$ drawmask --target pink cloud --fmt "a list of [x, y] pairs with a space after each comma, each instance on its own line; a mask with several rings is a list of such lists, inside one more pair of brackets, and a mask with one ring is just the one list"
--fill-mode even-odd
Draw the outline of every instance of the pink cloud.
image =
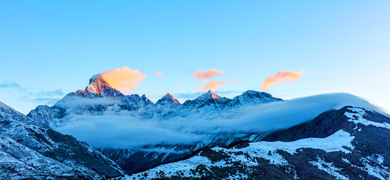
[[179, 84], [177, 84], [176, 87], [180, 88], [182, 86]]
[[267, 90], [269, 90], [271, 85], [275, 83], [282, 84], [286, 82], [295, 82], [299, 80], [301, 75], [305, 73], [308, 73], [308, 71], [304, 71], [302, 70], [298, 72], [281, 70], [274, 76], [272, 76], [267, 78], [263, 81], [261, 89], [262, 91]]
[[227, 84], [227, 82], [225, 81], [211, 81], [208, 83], [203, 87], [202, 86], [195, 88], [198, 90], [207, 90], [205, 91], [211, 90], [218, 91], [218, 86], [224, 85], [225, 87]]
[[236, 84], [240, 81], [233, 79], [232, 79], [231, 82], [235, 84]]
[[206, 81], [209, 79], [214, 77], [218, 75], [222, 75], [226, 73], [225, 72], [214, 69], [210, 69], [209, 71], [205, 71], [199, 70], [201, 71], [196, 71], [194, 75], [194, 79], [197, 80], [199, 79], [205, 82]]
[[155, 75], [155, 76], [159, 76], [162, 77], [166, 75], [164, 75], [160, 72], [156, 72]]
[[122, 69], [118, 68], [111, 70], [106, 71], [102, 73], [101, 74], [102, 77], [110, 86], [123, 92], [127, 90], [135, 90], [137, 85], [143, 81], [146, 77], [146, 75], [142, 73], [138, 70], [133, 70], [125, 66]]

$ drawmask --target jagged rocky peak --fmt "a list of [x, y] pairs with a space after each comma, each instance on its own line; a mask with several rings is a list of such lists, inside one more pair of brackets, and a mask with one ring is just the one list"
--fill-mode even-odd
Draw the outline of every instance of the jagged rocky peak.
[[158, 100], [156, 104], [160, 104], [160, 105], [168, 103], [181, 104], [178, 100], [174, 98], [171, 94], [168, 93], [160, 99]]
[[138, 108], [145, 107], [150, 107], [154, 105], [154, 103], [145, 95], [139, 96], [141, 95], [136, 94], [132, 94], [130, 95], [126, 95], [122, 105], [129, 106], [133, 107], [130, 109], [137, 110]]
[[203, 94], [194, 100], [195, 101], [213, 101], [217, 103], [223, 103], [229, 100], [228, 98], [222, 97], [221, 97], [210, 90], [209, 91]]
[[120, 91], [113, 88], [106, 82], [101, 74], [97, 74], [90, 78], [89, 83], [84, 92], [82, 90], [77, 91], [80, 93], [88, 92], [86, 93], [92, 93], [96, 94], [101, 97], [112, 97], [123, 96], [123, 95]]
[[132, 94], [130, 95], [125, 96], [131, 101], [134, 102], [139, 102], [150, 103], [154, 103], [144, 94], [141, 96], [140, 96], [137, 94]]
[[155, 104], [144, 94], [143, 94], [140, 99], [141, 99], [141, 103], [144, 103], [145, 106], [151, 105]]
[[265, 92], [261, 92], [252, 90], [248, 90], [244, 92], [240, 95], [251, 96], [262, 96], [272, 98], [272, 95], [269, 94]]
[[[251, 99], [256, 98], [264, 98], [262, 99], [269, 98], [275, 98], [270, 94], [265, 92], [261, 92], [252, 90], [248, 90], [244, 92], [239, 96], [250, 99], [251, 97]], [[278, 99], [280, 98], [276, 98], [274, 99]]]
[[262, 92], [251, 90], [249, 90], [242, 93], [242, 94], [233, 98], [231, 102], [231, 105], [236, 106], [234, 105], [251, 104], [259, 104], [273, 102], [279, 101], [283, 101], [282, 99], [273, 97], [272, 95], [264, 92]]
[[28, 113], [27, 116], [28, 117], [41, 124], [45, 127], [50, 128], [50, 127], [54, 127], [53, 114], [53, 109], [46, 105], [42, 105], [38, 106], [33, 110]]
[[144, 94], [141, 96], [141, 100], [146, 101], [150, 101], [148, 97]]
[[106, 98], [120, 99], [126, 95], [123, 94], [118, 90], [110, 86], [104, 79], [101, 74], [97, 74], [90, 78], [89, 83], [89, 85], [84, 89], [86, 90], [77, 90], [76, 92], [72, 92], [68, 94], [63, 98], [55, 103], [54, 106], [57, 107], [67, 108], [80, 106], [81, 105], [87, 106], [89, 104], [81, 103], [81, 98], [91, 98], [89, 99], [96, 98]]
[[193, 107], [197, 107], [199, 108], [205, 106], [203, 105], [208, 105], [215, 104], [213, 105], [221, 104], [219, 105], [226, 104], [232, 99], [224, 98], [226, 97], [221, 97], [210, 90], [193, 100], [189, 100], [185, 101], [183, 105], [186, 106]]

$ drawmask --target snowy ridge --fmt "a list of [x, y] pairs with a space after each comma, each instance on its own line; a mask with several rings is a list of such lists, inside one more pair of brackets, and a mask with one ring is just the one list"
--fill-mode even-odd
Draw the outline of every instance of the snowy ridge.
[[213, 101], [217, 103], [224, 103], [229, 100], [227, 99], [229, 98], [221, 97], [210, 90], [209, 91], [196, 98], [194, 101]]
[[335, 167], [333, 163], [326, 162], [322, 159], [319, 157], [318, 156], [316, 161], [310, 161], [310, 163], [318, 167], [318, 169], [319, 169], [328, 173], [335, 177], [337, 179], [343, 180], [347, 180], [349, 179], [348, 176], [345, 176], [339, 173], [343, 169]]
[[42, 106], [38, 106], [35, 110], [30, 113], [28, 117], [29, 117], [39, 124], [43, 125], [43, 126], [48, 128], [50, 127], [54, 127], [55, 125], [55, 121], [53, 115], [55, 114], [53, 111], [53, 109], [46, 105]]
[[[71, 177], [75, 176], [75, 168], [70, 166], [49, 158], [44, 156], [29, 148], [11, 139], [7, 138], [0, 138], [0, 144], [2, 148], [0, 151], [1, 156], [0, 160], [0, 164], [2, 167], [0, 170], [0, 177], [9, 179], [13, 179], [38, 178], [38, 179], [66, 177]], [[81, 166], [78, 168], [91, 178], [97, 178], [101, 177], [91, 170]]]
[[290, 142], [281, 142], [283, 141], [269, 142], [263, 141], [254, 143], [250, 143], [250, 146], [244, 149], [239, 149], [242, 150], [250, 151], [254, 152], [260, 149], [264, 154], [270, 152], [268, 151], [274, 152], [277, 150], [282, 150], [291, 154], [295, 154], [299, 149], [304, 148], [320, 149], [329, 152], [340, 151], [346, 153], [351, 153], [350, 150], [354, 148], [351, 143], [354, 138], [352, 135], [347, 132], [342, 130], [340, 130], [335, 133], [325, 138], [308, 138]]
[[362, 116], [366, 115], [365, 110], [362, 108], [353, 107], [348, 109], [352, 111], [353, 112], [346, 112], [345, 115], [346, 116], [351, 119], [349, 121], [353, 122], [356, 124], [361, 124], [367, 126], [371, 125], [377, 127], [383, 128], [390, 129], [390, 124], [385, 122], [380, 123], [380, 122], [369, 121]]
[[11, 115], [22, 115], [21, 113], [17, 111], [12, 108], [1, 102], [0, 103], [0, 114], [3, 116], [8, 115], [6, 114]]
[[25, 122], [30, 123], [35, 125], [40, 126], [41, 124], [34, 121], [26, 117], [21, 113], [12, 108], [1, 102], [0, 103], [0, 120], [3, 119], [10, 119], [17, 120], [21, 122]]
[[274, 102], [282, 99], [280, 99], [272, 97], [273, 96], [269, 94], [264, 92], [259, 92], [251, 90], [249, 90], [244, 92], [239, 96], [237, 96], [233, 98], [231, 103], [229, 104], [232, 105], [252, 105], [265, 103]]
[[0, 179], [68, 179], [72, 178], [77, 179], [98, 179], [106, 175], [111, 176], [116, 176], [122, 174], [123, 170], [110, 160], [84, 142], [80, 142], [71, 136], [65, 136], [53, 130], [36, 125], [36, 121], [32, 120], [2, 103], [1, 102], [0, 117]]

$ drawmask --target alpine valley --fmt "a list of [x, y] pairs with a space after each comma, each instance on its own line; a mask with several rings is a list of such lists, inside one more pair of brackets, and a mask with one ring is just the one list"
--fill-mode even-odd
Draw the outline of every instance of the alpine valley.
[[380, 109], [360, 98], [346, 93], [326, 94], [287, 100], [276, 98], [267, 93], [249, 90], [231, 99], [222, 97], [211, 91], [206, 92], [195, 99], [181, 103], [168, 93], [155, 103], [151, 101], [144, 95], [126, 95], [110, 86], [99, 73], [91, 78], [85, 90], [80, 90], [68, 94], [52, 106], [38, 106], [25, 116], [4, 104], [0, 104], [1, 147], [0, 152], [0, 179], [100, 179], [104, 178], [125, 179], [384, 179], [390, 179], [390, 117]]

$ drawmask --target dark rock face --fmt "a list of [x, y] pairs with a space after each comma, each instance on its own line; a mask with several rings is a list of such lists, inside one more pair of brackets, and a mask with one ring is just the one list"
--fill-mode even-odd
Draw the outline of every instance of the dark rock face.
[[347, 112], [349, 107], [345, 107], [339, 110], [334, 110], [321, 114], [311, 121], [295, 126], [285, 130], [276, 131], [268, 135], [261, 140], [266, 141], [283, 141], [287, 142], [289, 141], [293, 141], [305, 138], [323, 138], [331, 135], [345, 126], [348, 120], [348, 118], [343, 113]]
[[[217, 146], [222, 147], [229, 147], [233, 144], [238, 144], [240, 146], [239, 142], [243, 139], [247, 139], [254, 134], [249, 134], [245, 137], [239, 138], [234, 138], [233, 140], [229, 141], [223, 138], [218, 139], [204, 147], [197, 145], [199, 144], [185, 145], [162, 145], [146, 147], [143, 147], [135, 149], [126, 149], [104, 148], [99, 148], [98, 150], [118, 164], [127, 173], [131, 174], [143, 171], [163, 164], [167, 164], [172, 162], [176, 162], [190, 157], [204, 149]], [[153, 149], [161, 149], [170, 150], [174, 152], [165, 152], [153, 151]], [[258, 135], [261, 137], [262, 135]]]
[[[119, 149], [105, 148], [103, 149], [99, 149], [105, 156], [109, 157], [114, 161], [121, 165], [121, 168], [128, 173], [135, 173], [140, 172], [159, 165], [184, 159], [188, 156], [192, 154], [192, 151], [187, 151], [189, 152], [179, 154], [159, 153], [139, 150]], [[130, 157], [124, 158], [126, 155], [130, 155]]]
[[67, 179], [97, 179], [108, 176], [118, 176], [122, 174], [123, 170], [111, 160], [104, 156], [98, 151], [94, 149], [84, 142], [79, 142], [73, 137], [68, 135], [64, 135], [55, 131], [36, 124], [35, 121], [15, 111], [5, 111], [3, 107], [10, 108], [0, 102], [0, 114], [3, 114], [0, 118], [0, 175], [0, 179], [34, 179], [38, 178]]
[[390, 179], [390, 118], [377, 112], [368, 111], [362, 108], [350, 107], [345, 107], [339, 110], [333, 110], [321, 114], [313, 120], [284, 130], [276, 131], [266, 136], [259, 142], [243, 142], [231, 148], [208, 148], [194, 154], [188, 159], [160, 166], [141, 173], [131, 175], [130, 178], [139, 179], [253, 179], [371, 179]]
[[86, 167], [87, 167], [94, 171], [100, 173], [98, 174], [104, 175], [110, 177], [116, 176], [122, 174], [119, 166], [114, 163], [99, 152], [90, 147], [87, 143], [78, 141], [72, 136], [68, 135], [64, 135], [53, 130], [47, 128], [47, 134], [52, 141], [60, 147], [52, 150], [54, 151], [47, 151], [44, 155], [51, 158], [61, 162], [65, 161], [74, 160]]

